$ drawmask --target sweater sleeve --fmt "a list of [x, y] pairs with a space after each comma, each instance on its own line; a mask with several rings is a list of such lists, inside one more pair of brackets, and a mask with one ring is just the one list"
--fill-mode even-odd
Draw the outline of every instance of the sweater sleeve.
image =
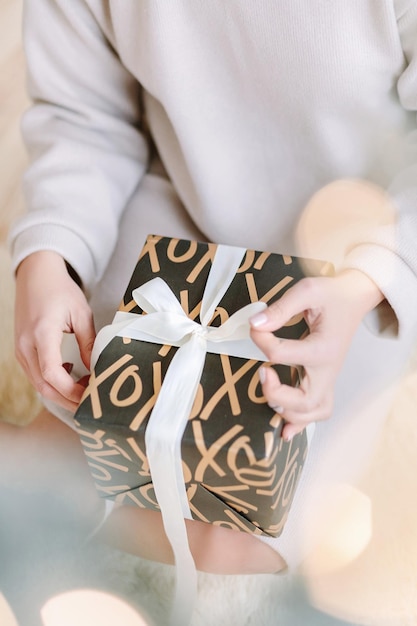
[[29, 153], [30, 163], [24, 178], [24, 189], [28, 211], [12, 227], [9, 238], [14, 268], [30, 253], [40, 250], [52, 250], [61, 254], [80, 276], [88, 294], [102, 275], [117, 241], [119, 220], [129, 198], [140, 181], [147, 166], [148, 154], [147, 143], [140, 130], [141, 122], [141, 86], [122, 64], [106, 35], [84, 0], [26, 0], [24, 11], [23, 36], [27, 65], [28, 88], [33, 104], [23, 117], [22, 132]]
[[[414, 120], [408, 136], [407, 157], [408, 165], [394, 177], [387, 190], [395, 211], [395, 216], [392, 224], [386, 224], [377, 228], [367, 242], [358, 242], [350, 248], [345, 258], [343, 267], [359, 269], [368, 275], [379, 287], [386, 297], [386, 302], [366, 320], [374, 331], [384, 331], [388, 334], [407, 334], [410, 330], [415, 337], [417, 326], [417, 138], [416, 114], [417, 110], [417, 3], [413, 0], [394, 0], [399, 38], [405, 58], [404, 69], [397, 83], [397, 93], [401, 106], [412, 114]], [[409, 157], [414, 153], [414, 158]]]

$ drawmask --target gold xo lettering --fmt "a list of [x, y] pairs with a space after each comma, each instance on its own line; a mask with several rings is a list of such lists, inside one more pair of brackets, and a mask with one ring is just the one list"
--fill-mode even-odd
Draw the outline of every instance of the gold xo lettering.
[[202, 271], [207, 264], [208, 263], [213, 263], [213, 262], [217, 247], [215, 244], [209, 243], [207, 251], [193, 269], [188, 276], [186, 280], [191, 284], [195, 282]]
[[152, 482], [149, 483], [138, 488], [141, 495], [145, 500], [153, 508], [159, 509], [159, 505], [156, 499], [153, 484]]
[[139, 257], [139, 261], [143, 259], [148, 254], [151, 268], [153, 273], [156, 273], [160, 271], [160, 265], [157, 252], [156, 245], [163, 237], [155, 235], [149, 235]]
[[258, 258], [254, 264], [256, 253], [254, 250], [247, 250], [241, 266], [238, 268], [237, 273], [244, 273], [253, 266], [256, 270], [261, 270], [267, 260], [272, 254], [268, 252], [263, 252], [259, 254]]
[[261, 301], [267, 304], [271, 299], [281, 291], [294, 280], [292, 276], [286, 276], [283, 278], [267, 292], [263, 296], [259, 296], [253, 274], [247, 273], [245, 276], [248, 290], [251, 302]]
[[[107, 433], [103, 430], [96, 430], [93, 434], [81, 429], [77, 429], [90, 467], [97, 469], [102, 473], [101, 479], [107, 481], [111, 479], [111, 475], [109, 471], [102, 466], [106, 466], [124, 472], [128, 472], [128, 468], [122, 464], [124, 459], [128, 461], [132, 460], [128, 453], [124, 450], [112, 439], [104, 439]], [[118, 463], [113, 459], [117, 456]], [[99, 478], [96, 474], [94, 478]]]
[[142, 423], [153, 407], [162, 385], [161, 363], [159, 361], [152, 363], [153, 373], [153, 394], [141, 408], [138, 412], [134, 417], [130, 425], [130, 429], [136, 431], [139, 429]]
[[252, 403], [257, 404], [265, 404], [266, 400], [263, 394], [257, 395], [257, 391], [258, 387], [262, 392], [262, 387], [260, 382], [259, 373], [258, 369], [253, 375], [249, 384], [248, 389], [248, 396]]
[[189, 420], [195, 419], [193, 418], [198, 417], [202, 409], [204, 402], [204, 394], [202, 386], [200, 382], [197, 388], [197, 390], [196, 396], [195, 396], [193, 405], [189, 418]]
[[95, 480], [99, 480], [107, 482], [111, 480], [111, 475], [110, 471], [101, 465], [101, 456], [103, 455], [104, 447], [103, 438], [106, 434], [104, 430], [96, 430], [93, 434], [80, 428], [77, 429], [84, 451], [87, 458], [87, 462], [91, 470], [92, 476]]
[[[125, 454], [121, 455], [117, 446], [99, 450], [85, 450], [87, 461], [90, 466], [100, 470], [103, 475], [103, 480], [110, 480], [111, 476], [110, 469], [111, 469], [127, 473], [129, 470], [127, 466], [123, 462], [123, 455], [130, 461], [131, 459]], [[110, 441], [110, 445], [114, 442]], [[105, 468], [111, 468], [108, 470]]]
[[[110, 399], [113, 405], [119, 407], [125, 407], [134, 404], [140, 397], [142, 393], [142, 382], [139, 375], [137, 373], [139, 369], [137, 365], [133, 364], [124, 369], [112, 386], [110, 393]], [[119, 398], [119, 394], [120, 390], [124, 384], [130, 377], [133, 380], [134, 388], [130, 395], [123, 398]]]
[[294, 467], [298, 465], [297, 460], [300, 451], [297, 447], [292, 454], [292, 446], [293, 442], [291, 442], [287, 454], [286, 464], [283, 472], [272, 489], [261, 488], [257, 489], [257, 494], [269, 497], [276, 496], [271, 506], [274, 511], [280, 501], [289, 477]]
[[84, 448], [95, 449], [103, 449], [103, 438], [106, 434], [106, 430], [96, 430], [92, 432], [82, 429], [77, 422], [77, 430], [79, 437], [80, 435], [81, 442]]
[[245, 500], [243, 500], [235, 495], [235, 492], [246, 492], [249, 490], [249, 486], [245, 485], [235, 485], [215, 486], [204, 484], [201, 485], [209, 492], [214, 494], [230, 506], [241, 511], [243, 514], [247, 515], [250, 510], [257, 511], [258, 507], [252, 503]]
[[[227, 463], [237, 481], [248, 486], [261, 487], [270, 487], [274, 482], [276, 474], [276, 469], [273, 463], [276, 455], [262, 459], [258, 461], [251, 445], [249, 436], [245, 435], [235, 440], [228, 450], [227, 455]], [[237, 461], [242, 452], [245, 455], [248, 462], [243, 467], [238, 465]]]
[[200, 483], [204, 482], [205, 473], [210, 466], [221, 478], [227, 474], [218, 464], [215, 459], [216, 456], [220, 449], [226, 446], [228, 442], [229, 442], [235, 438], [237, 434], [243, 430], [243, 426], [235, 425], [226, 432], [207, 448], [202, 427], [202, 423], [198, 420], [194, 420], [192, 423], [193, 432], [196, 446], [202, 457], [196, 468], [194, 477], [195, 481]]
[[225, 516], [228, 517], [230, 521], [224, 520], [219, 520], [213, 521], [213, 525], [242, 531], [252, 534], [257, 535], [262, 535], [262, 531], [257, 527], [250, 522], [246, 522], [237, 514], [230, 510], [225, 509], [224, 512]]
[[90, 375], [89, 384], [85, 391], [81, 401], [83, 401], [90, 396], [90, 398], [93, 416], [96, 420], [102, 417], [102, 409], [100, 400], [99, 389], [100, 384], [106, 380], [130, 361], [133, 357], [127, 354], [121, 357], [97, 376], [94, 369]]
[[212, 412], [222, 398], [226, 395], [228, 396], [232, 413], [235, 416], [241, 414], [241, 409], [237, 392], [235, 386], [240, 379], [252, 368], [259, 363], [257, 360], [247, 360], [237, 371], [233, 373], [231, 367], [229, 355], [221, 354], [220, 357], [225, 381], [221, 386], [208, 401], [200, 415], [201, 420], [207, 420], [210, 416]]
[[142, 451], [135, 440], [131, 437], [127, 438], [127, 442], [136, 456], [139, 460], [141, 468], [138, 472], [139, 475], [144, 476], [150, 476], [149, 464], [146, 455]]
[[246, 250], [246, 252], [242, 262], [236, 273], [238, 274], [241, 273], [245, 273], [248, 269], [252, 267], [255, 257], [255, 251], [253, 250]]
[[218, 316], [220, 319], [220, 324], [222, 324], [226, 322], [229, 318], [230, 317], [228, 311], [222, 307], [216, 307], [212, 318], [209, 323], [209, 325], [213, 325], [213, 323], [216, 319]]
[[[251, 302], [263, 301], [267, 304], [281, 291], [295, 279], [291, 276], [287, 276], [282, 279], [266, 293], [261, 297], [258, 296], [257, 290], [253, 274], [246, 274], [246, 281]], [[294, 326], [304, 319], [304, 314], [300, 313], [292, 317], [285, 325], [287, 327]]]
[[[179, 255], [176, 254], [176, 249], [180, 242], [183, 244], [184, 242], [178, 239], [171, 239], [168, 245], [167, 252], [167, 258], [174, 263], [182, 263], [188, 261], [194, 257], [198, 250], [198, 244], [194, 241], [189, 241], [189, 246], [187, 251]], [[194, 283], [207, 263], [212, 263], [214, 258], [217, 247], [217, 245], [209, 242], [207, 251], [197, 263], [186, 279], [190, 283]]]
[[[130, 406], [138, 401], [142, 395], [143, 387], [141, 379], [138, 373], [139, 366], [132, 364], [121, 372], [113, 384], [110, 391], [110, 399], [114, 406], [121, 407]], [[133, 359], [133, 355], [124, 355], [100, 374], [98, 375], [93, 371], [90, 377], [89, 385], [84, 393], [83, 400], [90, 396], [91, 398], [92, 414], [95, 419], [101, 418], [103, 414], [100, 400], [99, 387], [103, 382]], [[153, 373], [153, 393], [152, 395], [133, 418], [130, 427], [133, 430], [138, 430], [144, 420], [154, 405], [162, 384], [161, 363], [159, 361], [152, 363]], [[133, 379], [134, 385], [133, 391], [125, 398], [119, 398], [120, 389], [129, 378]]]
[[195, 255], [198, 246], [196, 241], [188, 241], [189, 246], [187, 251], [179, 255], [176, 255], [176, 249], [179, 244], [181, 240], [175, 238], [170, 240], [167, 250], [167, 257], [171, 262], [178, 263], [182, 263], [187, 261], [191, 259]]
[[[158, 273], [160, 270], [160, 265], [157, 252], [156, 245], [162, 238], [161, 236], [149, 235], [147, 239], [139, 257], [138, 262], [143, 259], [147, 255], [149, 255], [149, 261], [151, 269], [153, 273]], [[125, 304], [123, 298], [118, 308], [118, 311], [129, 312], [137, 306], [137, 304], [133, 299]]]

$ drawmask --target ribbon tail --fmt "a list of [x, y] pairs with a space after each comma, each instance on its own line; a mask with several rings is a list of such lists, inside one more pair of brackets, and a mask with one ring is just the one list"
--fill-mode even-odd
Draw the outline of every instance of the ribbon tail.
[[165, 531], [174, 553], [177, 573], [176, 588], [173, 611], [171, 617], [171, 626], [184, 626], [190, 622], [197, 595], [197, 574], [193, 558], [190, 552], [184, 517], [191, 518], [182, 469], [181, 452], [181, 441], [192, 407], [204, 364], [206, 351], [205, 342], [201, 337], [192, 336], [188, 342], [178, 349], [169, 367], [149, 421], [145, 435], [146, 451], [156, 497], [160, 507]]

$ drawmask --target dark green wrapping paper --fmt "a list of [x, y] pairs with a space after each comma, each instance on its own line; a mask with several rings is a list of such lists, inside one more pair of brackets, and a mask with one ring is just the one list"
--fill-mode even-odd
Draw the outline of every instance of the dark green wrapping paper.
[[[288, 443], [281, 440], [282, 420], [264, 401], [258, 375], [259, 361], [208, 353], [194, 405], [183, 436], [181, 448], [184, 477], [192, 515], [196, 519], [253, 533], [278, 536], [283, 529], [307, 453], [307, 439], [305, 431]], [[146, 426], [167, 368], [177, 348], [116, 336], [101, 353], [75, 417], [81, 439], [97, 488], [102, 496], [146, 508], [158, 509], [146, 456], [144, 437]], [[152, 236], [147, 239], [119, 309], [140, 314], [141, 310], [132, 298], [132, 290], [158, 275], [166, 281], [189, 316], [196, 321], [216, 245]], [[308, 266], [296, 258], [248, 250], [230, 286], [218, 306], [210, 325], [218, 326], [239, 309], [253, 301], [262, 300], [268, 304], [279, 298], [289, 287], [304, 276]], [[283, 338], [301, 338], [306, 332], [306, 325], [301, 316], [276, 333]], [[275, 366], [283, 383], [294, 385], [299, 383], [298, 369], [281, 365]], [[327, 273], [328, 265], [315, 263], [314, 273]]]

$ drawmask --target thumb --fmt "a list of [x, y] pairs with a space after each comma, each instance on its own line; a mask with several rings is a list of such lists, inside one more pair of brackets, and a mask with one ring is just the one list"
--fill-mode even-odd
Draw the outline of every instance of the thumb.
[[257, 330], [268, 331], [273, 331], [287, 324], [291, 319], [307, 310], [321, 306], [319, 286], [317, 282], [319, 279], [307, 277], [303, 279], [290, 288], [276, 301], [270, 304], [268, 308], [250, 319], [251, 327]]

